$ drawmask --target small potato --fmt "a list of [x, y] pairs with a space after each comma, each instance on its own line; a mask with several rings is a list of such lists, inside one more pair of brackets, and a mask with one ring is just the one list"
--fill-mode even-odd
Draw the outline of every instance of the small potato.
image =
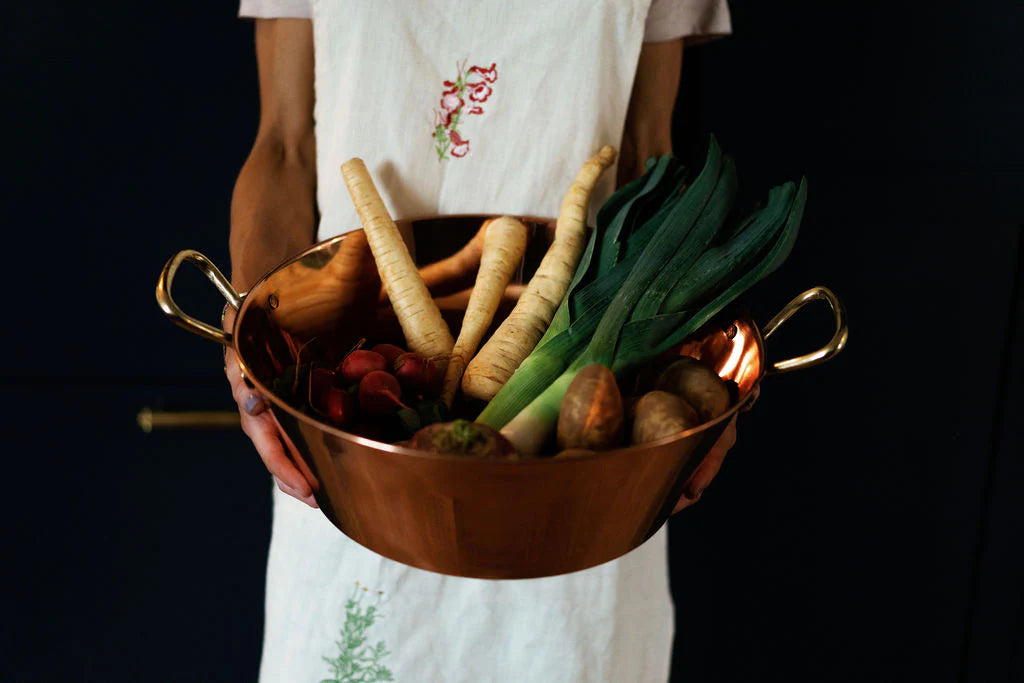
[[726, 384], [711, 367], [693, 357], [681, 357], [666, 368], [657, 379], [655, 389], [670, 392], [681, 397], [696, 410], [702, 423], [719, 416], [727, 410], [731, 402], [729, 390]]
[[701, 421], [696, 411], [685, 401], [677, 395], [664, 391], [655, 390], [644, 395], [637, 404], [632, 433], [632, 444], [647, 443], [668, 437], [699, 425]]
[[585, 449], [598, 450], [610, 448], [617, 443], [623, 421], [623, 408], [622, 399], [614, 375], [610, 369], [600, 364], [591, 364], [580, 370], [569, 386], [561, 404], [557, 428], [557, 441], [560, 449]]

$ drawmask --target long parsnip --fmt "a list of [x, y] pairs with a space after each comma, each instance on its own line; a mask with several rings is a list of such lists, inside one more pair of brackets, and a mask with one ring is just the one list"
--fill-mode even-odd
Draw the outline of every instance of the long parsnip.
[[563, 200], [556, 225], [554, 240], [515, 308], [467, 367], [462, 382], [463, 391], [469, 396], [484, 400], [492, 399], [544, 334], [572, 279], [586, 243], [586, 226], [590, 195], [602, 173], [615, 162], [615, 149], [606, 145], [583, 165]]
[[452, 352], [443, 382], [442, 398], [450, 408], [467, 364], [477, 349], [497, 310], [506, 287], [522, 259], [527, 243], [527, 227], [519, 220], [505, 216], [492, 221], [486, 228], [478, 273], [465, 313], [460, 331]]
[[405, 337], [409, 349], [429, 357], [447, 357], [455, 344], [451, 334], [417, 269], [397, 227], [388, 212], [362, 160], [354, 157], [343, 164], [341, 170], [347, 187], [361, 221], [382, 281]]

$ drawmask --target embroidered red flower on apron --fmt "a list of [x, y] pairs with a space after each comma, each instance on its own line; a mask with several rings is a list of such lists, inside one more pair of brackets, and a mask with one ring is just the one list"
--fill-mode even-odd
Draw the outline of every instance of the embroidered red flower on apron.
[[[466, 70], [464, 62], [457, 64], [458, 78], [454, 81], [443, 81], [444, 90], [440, 100], [440, 109], [435, 110], [435, 116], [433, 138], [439, 161], [451, 158], [460, 158], [466, 156], [470, 149], [469, 140], [461, 137], [458, 128], [463, 116], [484, 114], [481, 104], [487, 101], [493, 92], [491, 84], [497, 80], [496, 64], [492, 63], [489, 68], [473, 66]], [[467, 96], [471, 103], [467, 109], [465, 100]]]

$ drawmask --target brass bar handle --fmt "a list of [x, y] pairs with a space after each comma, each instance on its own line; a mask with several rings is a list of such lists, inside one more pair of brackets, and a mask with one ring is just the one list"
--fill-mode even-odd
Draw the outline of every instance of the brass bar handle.
[[150, 433], [157, 429], [232, 429], [240, 427], [240, 414], [236, 411], [156, 411], [146, 406], [137, 415], [137, 424], [143, 432]]
[[161, 309], [173, 322], [189, 331], [230, 347], [233, 342], [232, 334], [185, 314], [172, 298], [171, 289], [174, 277], [179, 266], [186, 261], [193, 263], [209, 278], [231, 306], [237, 310], [245, 296], [239, 294], [216, 266], [205, 255], [193, 250], [183, 250], [169, 260], [162, 271], [156, 287], [156, 298]]
[[768, 374], [777, 374], [807, 368], [824, 362], [835, 356], [845, 347], [849, 335], [844, 307], [834, 293], [827, 288], [819, 286], [805, 291], [790, 302], [761, 329], [765, 340], [797, 311], [810, 302], [818, 299], [826, 301], [832, 310], [835, 321], [835, 331], [831, 339], [825, 346], [811, 353], [790, 359], [769, 363]]

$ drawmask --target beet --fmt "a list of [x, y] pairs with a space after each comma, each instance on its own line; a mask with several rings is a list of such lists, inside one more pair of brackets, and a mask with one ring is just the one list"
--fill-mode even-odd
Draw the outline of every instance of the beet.
[[390, 374], [381, 370], [374, 370], [365, 375], [360, 382], [358, 393], [359, 405], [361, 409], [369, 415], [384, 415], [405, 407], [401, 402], [401, 387], [396, 378]]
[[375, 371], [383, 371], [387, 369], [388, 364], [384, 356], [376, 352], [364, 350], [355, 350], [348, 354], [343, 361], [340, 368], [340, 374], [346, 383], [354, 383], [359, 382], [369, 373]]
[[339, 426], [343, 426], [352, 421], [356, 411], [356, 406], [355, 401], [350, 393], [342, 389], [331, 387], [326, 391], [325, 406], [325, 412], [332, 423]]
[[371, 348], [371, 351], [378, 353], [384, 357], [387, 363], [387, 367], [391, 368], [398, 357], [405, 353], [406, 351], [400, 347], [392, 344], [381, 343], [376, 345]]
[[401, 354], [392, 365], [395, 376], [403, 387], [413, 393], [421, 394], [436, 393], [439, 378], [436, 366], [433, 362], [421, 354], [413, 352]]

